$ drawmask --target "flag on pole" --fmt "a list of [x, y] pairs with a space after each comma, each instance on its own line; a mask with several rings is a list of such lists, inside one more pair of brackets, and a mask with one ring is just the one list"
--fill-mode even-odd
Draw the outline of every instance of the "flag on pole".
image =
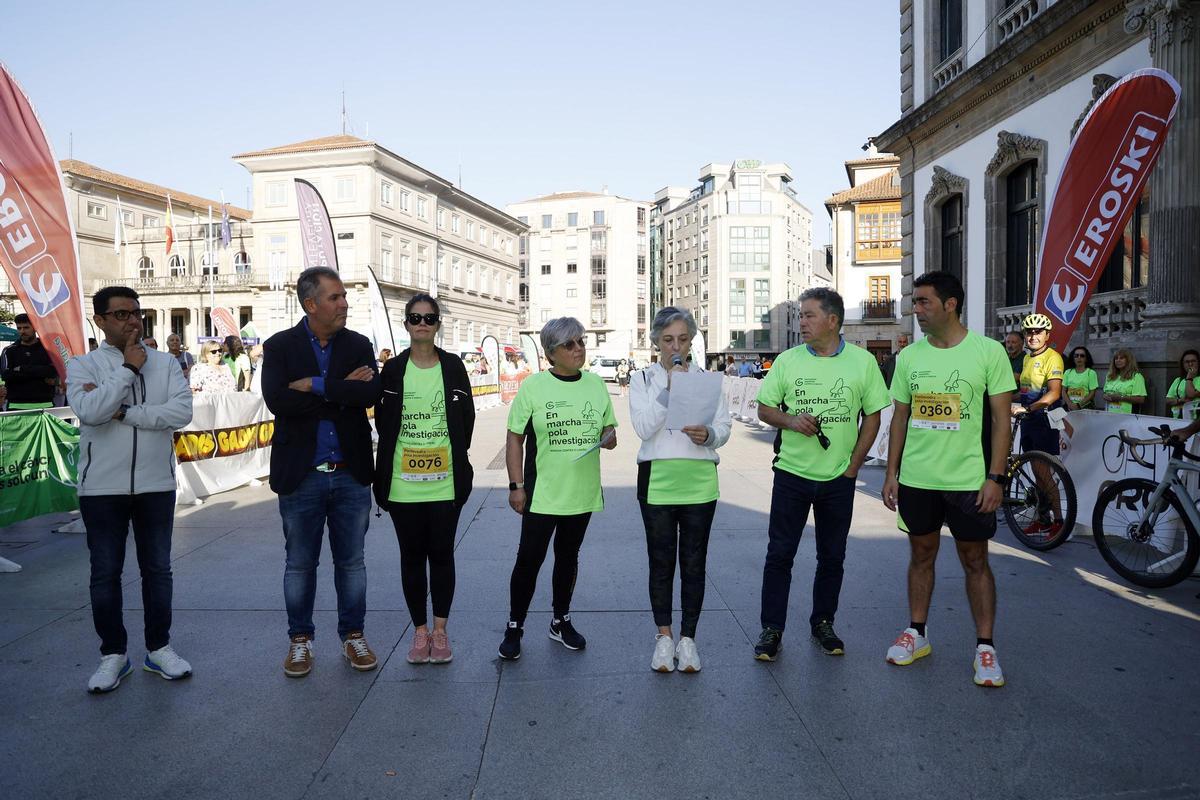
[[123, 215], [120, 198], [118, 194], [117, 199], [117, 212], [114, 218], [114, 252], [119, 256], [121, 251], [121, 247], [123, 240], [124, 233], [123, 226]]
[[175, 237], [173, 227], [173, 216], [170, 195], [167, 193], [167, 206], [165, 228], [166, 254], [170, 255]]
[[231, 224], [228, 209], [228, 204], [223, 202], [222, 205], [222, 215], [220, 231], [220, 239], [222, 248], [227, 248], [230, 246], [232, 237], [231, 230]]

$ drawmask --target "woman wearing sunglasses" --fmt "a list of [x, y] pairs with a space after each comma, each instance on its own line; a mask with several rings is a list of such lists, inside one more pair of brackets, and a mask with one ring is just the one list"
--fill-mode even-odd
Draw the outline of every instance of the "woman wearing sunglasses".
[[1081, 346], [1073, 349], [1070, 356], [1070, 361], [1063, 375], [1062, 386], [1065, 391], [1067, 407], [1070, 411], [1095, 408], [1094, 398], [1099, 386], [1098, 376], [1094, 368], [1094, 360], [1088, 349]]
[[[379, 442], [374, 490], [378, 504], [390, 513], [400, 547], [402, 588], [415, 631], [407, 659], [410, 664], [446, 663], [453, 659], [446, 628], [455, 586], [454, 542], [460, 510], [471, 492], [473, 473], [468, 457], [475, 418], [470, 382], [461, 358], [434, 345], [441, 323], [438, 300], [426, 294], [416, 294], [406, 304], [404, 325], [412, 345], [385, 363], [381, 374], [382, 396], [375, 413]], [[428, 627], [426, 595], [432, 599], [433, 629]]]
[[587, 360], [583, 325], [576, 319], [564, 316], [545, 323], [540, 334], [541, 344], [552, 366], [549, 371], [533, 374], [522, 382], [509, 412], [506, 457], [509, 479], [509, 505], [522, 517], [520, 543], [510, 581], [510, 616], [498, 656], [509, 661], [520, 657], [524, 622], [535, 590], [537, 577], [553, 538], [555, 559], [553, 574], [553, 616], [548, 636], [570, 650], [584, 649], [587, 640], [575, 630], [569, 612], [578, 569], [578, 554], [592, 513], [603, 509], [598, 446], [612, 450], [616, 445], [616, 421], [607, 387], [595, 373], [581, 371]]
[[233, 374], [223, 361], [220, 343], [213, 341], [205, 341], [201, 347], [201, 360], [192, 367], [189, 376], [190, 387], [194, 393], [201, 392], [207, 394], [233, 392], [237, 390]]

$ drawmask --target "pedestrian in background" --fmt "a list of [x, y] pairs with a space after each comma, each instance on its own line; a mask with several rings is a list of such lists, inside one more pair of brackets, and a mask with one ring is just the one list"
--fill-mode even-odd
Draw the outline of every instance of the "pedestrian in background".
[[127, 655], [127, 634], [123, 622], [122, 574], [129, 529], [132, 525], [140, 573], [146, 650], [143, 669], [170, 680], [191, 676], [192, 666], [175, 652], [170, 643], [173, 584], [171, 553], [176, 483], [173, 433], [192, 419], [192, 397], [177, 361], [169, 354], [146, 349], [141, 342], [142, 320], [138, 294], [128, 287], [106, 287], [93, 296], [94, 324], [104, 335], [104, 342], [96, 351], [70, 359], [67, 366], [69, 404], [80, 420], [79, 503], [90, 555], [90, 593], [93, 621], [101, 642], [101, 663], [88, 682], [89, 692], [110, 692], [133, 670]]
[[505, 464], [509, 475], [509, 506], [522, 517], [519, 548], [510, 579], [510, 614], [498, 656], [510, 661], [520, 658], [523, 627], [539, 573], [552, 540], [554, 545], [553, 614], [548, 636], [570, 650], [582, 650], [587, 641], [574, 627], [569, 610], [578, 571], [578, 555], [592, 513], [604, 509], [598, 446], [612, 450], [616, 445], [616, 422], [609, 393], [601, 377], [582, 369], [587, 362], [585, 328], [576, 318], [564, 317], [547, 321], [539, 334], [552, 369], [534, 374], [522, 382], [508, 414]]
[[236, 384], [232, 373], [223, 360], [220, 345], [214, 341], [206, 341], [201, 344], [201, 361], [193, 365], [189, 372], [189, 383], [192, 392], [203, 392], [207, 394], [216, 394], [236, 392]]
[[1065, 403], [1069, 411], [1095, 408], [1094, 398], [1099, 385], [1092, 355], [1086, 347], [1076, 347], [1071, 351], [1070, 362], [1064, 371], [1062, 383], [1066, 397]]
[[1107, 411], [1118, 413], [1140, 413], [1141, 405], [1146, 401], [1147, 391], [1144, 376], [1140, 373], [1136, 359], [1128, 348], [1120, 348], [1113, 353], [1109, 371], [1103, 388]]
[[[630, 422], [642, 442], [637, 455], [638, 470], [637, 493], [646, 534], [649, 569], [649, 591], [654, 623], [658, 627], [650, 669], [664, 674], [677, 669], [692, 674], [702, 669], [695, 639], [704, 596], [706, 560], [711, 526], [719, 493], [716, 450], [728, 441], [732, 424], [723, 394], [712, 419], [700, 420], [677, 431], [665, 428], [672, 375], [705, 372], [699, 365], [688, 362], [697, 327], [689, 311], [668, 306], [657, 313], [651, 325], [650, 340], [660, 353], [659, 362], [638, 373], [630, 390]], [[677, 559], [681, 583], [681, 627], [677, 644], [672, 635], [672, 594]]]
[[[410, 663], [447, 663], [453, 658], [446, 627], [455, 589], [454, 546], [459, 514], [471, 491], [473, 472], [468, 455], [476, 416], [469, 379], [461, 358], [434, 345], [441, 326], [440, 305], [428, 294], [416, 294], [406, 303], [404, 324], [412, 345], [385, 363], [381, 376], [382, 393], [375, 415], [379, 444], [374, 492], [379, 506], [389, 512], [394, 526], [401, 556], [401, 583], [415, 634], [406, 660]], [[426, 597], [432, 599], [433, 629], [429, 630]]]
[[278, 495], [285, 542], [284, 596], [287, 609], [289, 645], [284, 664], [285, 675], [298, 678], [308, 675], [313, 667], [314, 607], [317, 567], [325, 531], [328, 526], [338, 610], [337, 628], [344, 656], [356, 671], [374, 670], [378, 662], [364, 635], [367, 578], [363, 550], [369, 517], [374, 469], [371, 433], [365, 410], [378, 402], [381, 388], [372, 347], [367, 337], [346, 328], [348, 305], [345, 287], [335, 269], [314, 266], [300, 273], [295, 292], [305, 315], [299, 324], [274, 335], [265, 342], [262, 385], [265, 404], [275, 415], [275, 434], [271, 451], [270, 486]]
[[[1172, 382], [1166, 396], [1166, 408], [1170, 415], [1177, 419], [1182, 418], [1183, 407], [1200, 399], [1200, 352], [1194, 349], [1189, 349], [1182, 354], [1179, 364], [1179, 375]], [[1197, 418], [1197, 414], [1193, 413], [1191, 418]]]
[[19, 339], [0, 352], [0, 379], [8, 388], [9, 410], [22, 410], [43, 409], [52, 407], [58, 380], [57, 370], [36, 332], [28, 315], [21, 312], [14, 319]]

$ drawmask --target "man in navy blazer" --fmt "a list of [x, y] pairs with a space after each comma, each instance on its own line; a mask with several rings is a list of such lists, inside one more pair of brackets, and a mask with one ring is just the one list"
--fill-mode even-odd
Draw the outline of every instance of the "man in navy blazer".
[[278, 495], [287, 552], [284, 583], [290, 642], [283, 669], [289, 677], [303, 677], [312, 670], [313, 611], [317, 568], [324, 530], [328, 526], [338, 604], [338, 629], [344, 655], [355, 669], [368, 672], [378, 664], [363, 635], [366, 606], [366, 574], [363, 551], [371, 503], [370, 485], [374, 474], [371, 433], [365, 410], [377, 403], [382, 389], [372, 346], [367, 337], [346, 328], [348, 305], [344, 286], [337, 272], [325, 266], [303, 270], [296, 284], [297, 297], [306, 315], [299, 325], [271, 336], [265, 343], [262, 370], [262, 395], [276, 418], [272, 445], [270, 486]]

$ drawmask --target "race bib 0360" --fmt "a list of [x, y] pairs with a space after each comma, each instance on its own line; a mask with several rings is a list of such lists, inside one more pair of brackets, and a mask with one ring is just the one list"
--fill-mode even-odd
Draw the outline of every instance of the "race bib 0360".
[[913, 393], [910, 418], [913, 427], [935, 430], [959, 430], [961, 421], [961, 396], [957, 393]]

